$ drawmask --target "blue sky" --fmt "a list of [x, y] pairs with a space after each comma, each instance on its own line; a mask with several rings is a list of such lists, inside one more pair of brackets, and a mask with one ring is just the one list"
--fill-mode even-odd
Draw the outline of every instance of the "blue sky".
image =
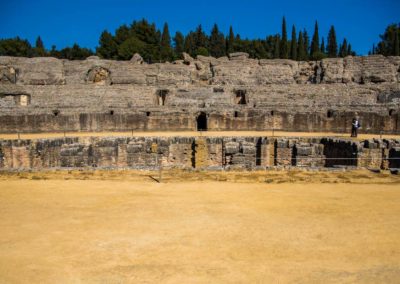
[[26, 38], [33, 44], [37, 36], [41, 36], [47, 49], [54, 44], [60, 49], [76, 42], [82, 46], [94, 49], [97, 45], [100, 33], [105, 29], [113, 32], [119, 25], [143, 18], [156, 23], [157, 27], [161, 29], [164, 22], [168, 22], [171, 34], [178, 30], [184, 33], [194, 29], [200, 23], [208, 33], [213, 24], [217, 23], [221, 30], [226, 34], [230, 25], [244, 38], [264, 38], [266, 35], [280, 33], [282, 16], [286, 16], [289, 38], [291, 34], [291, 26], [295, 23], [297, 30], [305, 28], [312, 34], [315, 20], [319, 22], [320, 36], [326, 37], [330, 25], [334, 25], [340, 42], [344, 36], [350, 41], [355, 51], [359, 54], [366, 54], [370, 49], [373, 43], [379, 41], [379, 36], [389, 23], [400, 23], [400, 0], [334, 0], [330, 1], [302, 0], [293, 1], [231, 0], [227, 1], [207, 0], [192, 1], [174, 0], [71, 0], [67, 1], [35, 0], [0, 0], [0, 38], [5, 38], [18, 36]]

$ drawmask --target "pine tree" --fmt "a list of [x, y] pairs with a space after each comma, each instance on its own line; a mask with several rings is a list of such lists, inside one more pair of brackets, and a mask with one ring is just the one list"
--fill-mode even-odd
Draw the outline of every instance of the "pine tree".
[[226, 42], [226, 52], [227, 54], [232, 53], [234, 52], [235, 38], [232, 26], [230, 26], [229, 34], [227, 39]]
[[293, 60], [297, 60], [297, 47], [296, 30], [294, 24], [292, 27], [291, 45], [290, 58]]
[[309, 43], [310, 45], [309, 38], [307, 31], [304, 28], [303, 36], [304, 40], [303, 38], [304, 44], [304, 48], [306, 56], [305, 60], [308, 60], [309, 58], [310, 52], [310, 48]]
[[99, 46], [96, 51], [97, 55], [105, 59], [116, 59], [118, 54], [118, 46], [114, 39], [114, 37], [106, 30], [102, 32], [102, 33], [99, 40]]
[[310, 55], [313, 60], [317, 59], [318, 55], [318, 54], [320, 51], [319, 37], [318, 28], [318, 24], [316, 20], [315, 25], [314, 34], [312, 39], [311, 46]]
[[282, 24], [282, 37], [280, 43], [280, 58], [287, 59], [288, 57], [288, 44], [287, 39], [286, 22], [285, 17], [283, 17]]
[[376, 51], [377, 54], [381, 54], [386, 56], [393, 55], [394, 55], [395, 49], [397, 48], [395, 43], [396, 39], [396, 36], [399, 37], [400, 30], [400, 26], [399, 26], [395, 24], [390, 24], [385, 30], [384, 34], [380, 35], [381, 41], [377, 44]]
[[275, 59], [280, 57], [280, 36], [278, 35], [275, 36], [274, 52], [273, 58], [275, 58]]
[[303, 33], [300, 30], [298, 38], [298, 47], [297, 60], [302, 61], [308, 60], [307, 59], [306, 51], [305, 49]]
[[177, 31], [174, 38], [175, 54], [176, 58], [181, 58], [184, 51], [184, 37], [182, 33], [178, 31]]
[[163, 29], [160, 46], [160, 56], [162, 61], [172, 61], [173, 59], [173, 50], [171, 46], [171, 40], [169, 32], [168, 24], [166, 23], [165, 22]]
[[397, 32], [396, 30], [393, 46], [393, 53], [391, 53], [395, 56], [399, 56], [400, 54], [400, 46], [399, 39], [400, 27]]
[[226, 48], [225, 38], [223, 34], [219, 31], [217, 24], [214, 24], [214, 25], [211, 32], [209, 43], [209, 54], [212, 56], [217, 58], [225, 55], [225, 46]]
[[121, 44], [130, 37], [130, 29], [125, 25], [121, 25], [115, 32], [115, 42], [119, 45]]
[[337, 57], [337, 51], [338, 53], [337, 46], [336, 33], [333, 25], [332, 25], [329, 31], [328, 36], [328, 42], [327, 51], [328, 57], [334, 58]]

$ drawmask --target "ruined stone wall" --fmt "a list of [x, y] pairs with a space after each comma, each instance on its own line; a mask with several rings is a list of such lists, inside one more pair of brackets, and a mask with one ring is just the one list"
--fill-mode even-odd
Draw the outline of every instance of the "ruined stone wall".
[[196, 130], [198, 123], [198, 115], [205, 114], [207, 118], [207, 130], [255, 130], [278, 129], [293, 131], [350, 131], [351, 119], [356, 115], [360, 117], [363, 133], [400, 133], [400, 57], [369, 56], [326, 59], [321, 61], [299, 62], [288, 60], [264, 60], [249, 59], [245, 53], [235, 53], [229, 57], [217, 58], [198, 56], [196, 60], [186, 55], [184, 60], [179, 60], [172, 63], [146, 64], [141, 61], [113, 61], [90, 57], [86, 60], [69, 61], [52, 58], [34, 58], [0, 57], [0, 132], [109, 131], [136, 130]]
[[400, 140], [374, 139], [358, 142], [347, 139], [331, 138], [281, 138], [259, 137], [90, 137], [68, 137], [64, 138], [29, 140], [0, 140], [0, 169], [4, 170], [21, 169], [76, 168], [123, 168], [146, 169], [171, 168], [196, 169], [263, 169], [271, 167], [362, 167], [379, 169], [400, 168]]

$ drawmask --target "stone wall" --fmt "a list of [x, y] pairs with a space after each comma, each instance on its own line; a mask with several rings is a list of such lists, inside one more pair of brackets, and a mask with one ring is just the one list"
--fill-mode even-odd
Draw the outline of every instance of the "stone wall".
[[291, 131], [318, 131], [349, 132], [352, 118], [359, 115], [363, 127], [362, 131], [368, 133], [400, 133], [400, 57], [369, 56], [326, 59], [321, 61], [299, 62], [288, 60], [264, 60], [249, 59], [245, 53], [236, 53], [228, 57], [216, 58], [200, 56], [196, 59], [185, 56], [185, 60], [179, 60], [172, 63], [146, 64], [140, 61], [120, 61], [102, 60], [93, 56], [85, 60], [70, 61], [51, 58], [34, 58], [0, 57], [0, 133], [21, 132], [94, 131], [153, 130], [193, 130], [197, 128], [199, 114], [206, 114], [208, 130], [256, 130], [279, 129]]
[[358, 142], [349, 139], [329, 138], [282, 138], [260, 137], [82, 137], [68, 137], [64, 138], [29, 140], [0, 140], [0, 169], [4, 170], [21, 169], [76, 168], [125, 168], [144, 169], [173, 168], [196, 169], [264, 169], [270, 167], [338, 167], [395, 168], [400, 168], [400, 140], [375, 139]]

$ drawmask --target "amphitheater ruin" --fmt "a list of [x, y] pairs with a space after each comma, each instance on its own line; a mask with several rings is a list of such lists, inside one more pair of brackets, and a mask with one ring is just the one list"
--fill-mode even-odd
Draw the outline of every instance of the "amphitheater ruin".
[[[229, 57], [217, 58], [199, 56], [195, 59], [184, 53], [184, 59], [169, 63], [146, 64], [138, 54], [129, 61], [111, 61], [92, 56], [82, 61], [61, 60], [47, 57], [37, 58], [0, 57], [0, 134], [33, 133], [66, 133], [87, 132], [87, 137], [76, 137], [69, 135], [65, 137], [34, 139], [0, 139], [0, 169], [84, 168], [152, 168], [158, 165], [189, 169], [214, 169], [227, 168], [250, 169], [285, 166], [304, 167], [335, 167], [400, 168], [400, 57], [371, 56], [324, 59], [320, 61], [300, 62], [285, 60], [250, 59], [247, 53], [232, 53]], [[350, 133], [353, 117], [359, 117], [363, 133], [374, 134], [375, 139], [354, 139], [339, 137], [279, 137], [262, 135], [263, 131], [320, 132]], [[160, 137], [141, 136], [93, 137], [91, 132], [116, 132], [160, 131]], [[245, 131], [260, 133], [252, 136], [235, 135], [208, 137], [206, 131]], [[161, 132], [202, 131], [202, 136], [187, 136], [164, 137]]]

